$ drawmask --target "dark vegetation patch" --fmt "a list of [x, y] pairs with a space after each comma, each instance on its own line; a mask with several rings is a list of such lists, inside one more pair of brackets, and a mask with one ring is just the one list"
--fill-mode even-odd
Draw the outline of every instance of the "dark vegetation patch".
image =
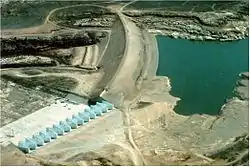
[[135, 109], [140, 109], [144, 108], [153, 104], [152, 102], [147, 102], [141, 101], [137, 103], [136, 107], [132, 108]]
[[0, 64], [0, 67], [3, 68], [13, 68], [28, 67], [48, 67], [55, 66], [56, 64], [56, 62], [55, 61], [45, 62], [38, 62], [40, 61], [34, 62], [34, 61], [32, 62], [26, 62], [12, 63]]
[[31, 75], [35, 75], [42, 74], [42, 71], [35, 69], [24, 68], [23, 70], [22, 68], [22, 73], [24, 74]]
[[54, 36], [50, 38], [36, 37], [27, 37], [23, 39], [19, 39], [15, 37], [14, 38], [2, 39], [1, 37], [1, 56], [3, 57], [7, 57], [14, 54], [18, 55], [25, 54], [38, 54], [39, 52], [46, 51], [53, 49], [63, 48], [67, 48], [79, 46], [83, 46], [92, 45], [97, 43], [101, 41], [99, 39], [96, 35], [96, 33], [88, 33], [82, 35], [80, 34], [76, 36], [73, 37], [72, 34], [70, 36], [62, 35]]
[[67, 90], [71, 90], [77, 86], [78, 82], [73, 78], [61, 76], [52, 76], [34, 77], [26, 77], [28, 78], [23, 77], [19, 77], [11, 75], [3, 74], [2, 73], [1, 77], [6, 80], [8, 80], [26, 87], [31, 88], [35, 88], [39, 86], [40, 86], [51, 89], [58, 89]]
[[48, 55], [45, 57], [49, 56], [47, 57], [51, 58], [56, 61], [61, 65], [71, 65], [70, 62], [70, 61], [72, 58], [72, 56], [70, 55]]
[[249, 135], [247, 134], [243, 134], [243, 135], [236, 138], [235, 139], [233, 143], [221, 149], [219, 149], [215, 152], [208, 153], [206, 156], [207, 156], [214, 159], [223, 159], [227, 161], [229, 166], [233, 165], [234, 166], [241, 165], [249, 162]]
[[37, 69], [44, 72], [49, 73], [72, 73], [82, 75], [89, 74], [98, 73], [101, 71], [96, 70], [92, 70], [81, 68], [75, 67], [75, 66], [71, 68], [69, 66], [65, 67], [67, 66], [59, 66], [55, 67], [36, 67], [36, 69]]

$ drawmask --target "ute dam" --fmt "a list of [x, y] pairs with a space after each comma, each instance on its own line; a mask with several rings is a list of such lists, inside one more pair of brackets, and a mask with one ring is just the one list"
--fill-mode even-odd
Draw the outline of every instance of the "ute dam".
[[[80, 46], [71, 48], [66, 51], [72, 54], [72, 58], [70, 61], [70, 66], [66, 68], [72, 70], [74, 67], [95, 72], [86, 75], [87, 77], [78, 78], [79, 82], [77, 88], [68, 92], [65, 98], [56, 100], [55, 103], [15, 120], [8, 124], [1, 127], [0, 131], [1, 139], [1, 145], [5, 146], [11, 143], [15, 144], [17, 147], [26, 153], [37, 154], [41, 156], [48, 156], [55, 151], [65, 152], [65, 157], [69, 154], [77, 154], [77, 150], [86, 152], [91, 150], [100, 148], [106, 144], [119, 141], [125, 141], [123, 120], [124, 114], [122, 110], [127, 106], [137, 102], [137, 97], [144, 82], [153, 78], [156, 74], [158, 63], [158, 51], [156, 39], [154, 35], [150, 34], [144, 29], [137, 26], [136, 23], [121, 13], [117, 11], [116, 19], [111, 29], [106, 37], [101, 39], [97, 44], [86, 46]], [[20, 72], [13, 70], [13, 73], [17, 78], [21, 76]], [[74, 33], [80, 34], [82, 30], [78, 30]], [[29, 78], [29, 76], [22, 75], [22, 77]], [[69, 152], [75, 147], [74, 152]]]

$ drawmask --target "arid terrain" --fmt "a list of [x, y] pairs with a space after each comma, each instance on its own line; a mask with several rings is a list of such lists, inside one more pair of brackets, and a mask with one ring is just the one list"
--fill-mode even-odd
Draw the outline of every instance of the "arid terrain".
[[[166, 76], [156, 76], [159, 56], [155, 35], [162, 35], [193, 40], [214, 40], [223, 41], [245, 39], [249, 34], [249, 14], [248, 1], [142, 1], [123, 1], [119, 2], [109, 1], [38, 1], [34, 2], [22, 1], [7, 1], [1, 4], [1, 124], [1, 165], [77, 165], [81, 166], [90, 165], [210, 165], [249, 165], [249, 73], [244, 71], [239, 76], [232, 99], [228, 99], [217, 116], [196, 114], [187, 116], [177, 114], [174, 109], [180, 98], [170, 95], [171, 85], [170, 79]], [[100, 96], [116, 106], [113, 111], [47, 144], [28, 154], [23, 153], [16, 145], [10, 142], [16, 135], [3, 133], [5, 127], [36, 112], [40, 109], [53, 104], [59, 99], [67, 99], [74, 102], [78, 100], [87, 105], [94, 103]]]

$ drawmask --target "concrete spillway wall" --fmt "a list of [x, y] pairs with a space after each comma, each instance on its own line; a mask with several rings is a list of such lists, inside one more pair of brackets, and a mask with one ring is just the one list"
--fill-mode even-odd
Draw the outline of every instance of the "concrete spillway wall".
[[0, 146], [6, 146], [11, 142], [17, 146], [26, 153], [41, 147], [62, 136], [67, 134], [76, 129], [90, 122], [90, 121], [103, 116], [105, 114], [113, 110], [113, 105], [105, 101], [92, 105], [88, 106], [84, 104], [74, 103], [66, 101], [63, 102], [59, 101], [56, 103], [41, 109], [14, 122], [11, 123], [0, 128]]

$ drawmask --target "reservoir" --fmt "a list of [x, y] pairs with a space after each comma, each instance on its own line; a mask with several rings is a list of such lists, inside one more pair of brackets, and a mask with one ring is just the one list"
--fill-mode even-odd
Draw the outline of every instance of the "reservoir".
[[247, 39], [229, 42], [209, 41], [194, 41], [179, 39], [174, 39], [162, 36], [157, 36], [157, 40], [159, 49], [159, 63], [157, 73], [158, 76], [166, 76], [170, 78], [172, 88], [170, 94], [181, 99], [177, 104], [174, 109], [178, 114], [186, 115], [197, 114], [206, 114], [215, 115], [219, 113], [221, 106], [225, 103], [226, 99], [230, 98], [234, 95], [232, 92], [236, 85], [236, 82], [239, 78], [239, 73], [248, 71], [249, 53], [249, 40]]

